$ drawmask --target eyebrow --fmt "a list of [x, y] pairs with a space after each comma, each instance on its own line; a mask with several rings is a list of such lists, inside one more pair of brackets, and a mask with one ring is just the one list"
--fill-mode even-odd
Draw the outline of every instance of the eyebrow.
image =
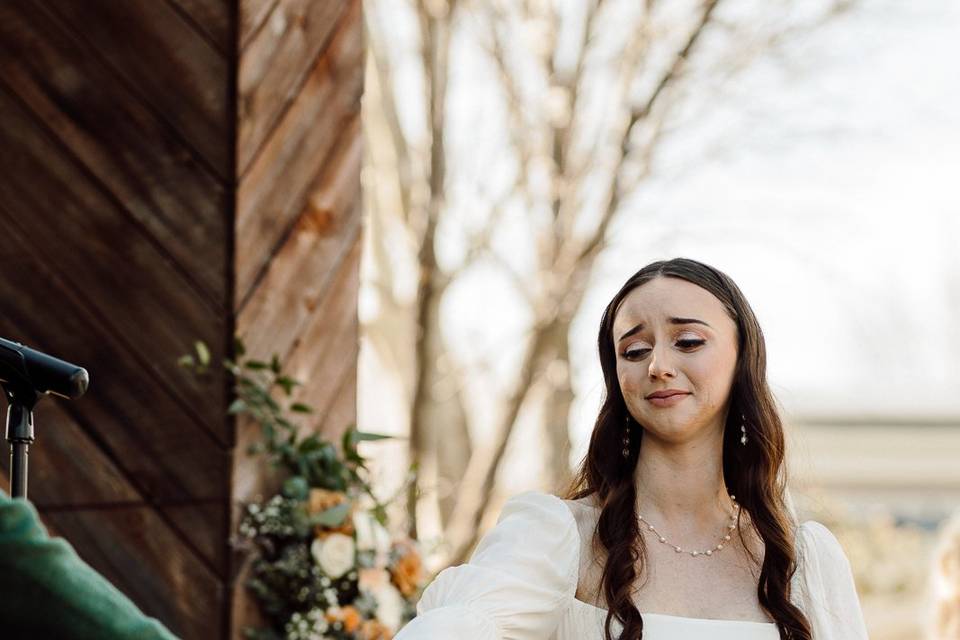
[[[709, 324], [704, 321], [698, 319], [692, 318], [671, 317], [667, 320], [672, 324], [676, 325], [687, 324], [701, 324], [706, 326], [712, 328]], [[644, 323], [640, 323], [627, 331], [619, 338], [618, 343], [642, 330], [644, 327]]]

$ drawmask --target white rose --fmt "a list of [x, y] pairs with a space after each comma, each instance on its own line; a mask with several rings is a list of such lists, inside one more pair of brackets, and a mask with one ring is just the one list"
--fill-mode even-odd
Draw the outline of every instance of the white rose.
[[368, 510], [360, 510], [354, 516], [353, 520], [357, 535], [357, 548], [360, 550], [371, 550], [376, 551], [378, 555], [384, 555], [389, 551], [391, 543], [391, 538], [389, 533], [376, 519]]
[[341, 577], [355, 565], [355, 545], [352, 537], [339, 533], [332, 533], [322, 539], [318, 538], [313, 541], [310, 550], [313, 557], [322, 570], [330, 577], [335, 579]]
[[370, 592], [371, 594], [386, 585], [390, 583], [390, 575], [384, 568], [360, 568], [358, 574], [358, 588]]
[[372, 594], [377, 604], [376, 614], [376, 618], [382, 623], [390, 629], [392, 633], [396, 633], [399, 629], [403, 612], [404, 600], [402, 595], [392, 584], [388, 583], [374, 590]]

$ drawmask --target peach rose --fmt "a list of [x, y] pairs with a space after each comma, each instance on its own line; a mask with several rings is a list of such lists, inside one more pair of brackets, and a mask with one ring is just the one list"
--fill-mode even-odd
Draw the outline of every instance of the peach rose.
[[404, 544], [400, 546], [402, 553], [392, 567], [392, 581], [407, 599], [415, 594], [424, 578], [423, 565], [419, 554], [412, 545]]
[[347, 497], [343, 492], [337, 491], [333, 491], [320, 488], [313, 488], [309, 490], [308, 505], [308, 512], [312, 515], [316, 514], [346, 501]]
[[390, 577], [386, 570], [381, 568], [369, 567], [363, 567], [358, 570], [358, 588], [373, 593], [390, 583]]
[[[318, 488], [314, 488], [309, 491], [307, 510], [310, 515], [314, 515], [348, 501], [348, 497], [342, 491], [335, 491]], [[314, 535], [318, 538], [323, 538], [332, 533], [340, 533], [351, 537], [355, 530], [352, 520], [353, 506], [351, 511], [339, 526], [333, 527], [318, 525], [314, 528]]]
[[345, 631], [349, 633], [358, 629], [362, 623], [362, 619], [357, 609], [351, 605], [347, 605], [338, 609], [331, 609], [325, 616], [328, 623], [341, 622]]
[[365, 640], [392, 640], [393, 634], [390, 629], [378, 621], [374, 620], [365, 620], [361, 626], [361, 637]]

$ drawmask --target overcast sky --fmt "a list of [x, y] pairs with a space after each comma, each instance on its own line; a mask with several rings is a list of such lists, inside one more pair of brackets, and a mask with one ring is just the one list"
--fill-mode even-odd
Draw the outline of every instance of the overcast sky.
[[[578, 440], [590, 431], [603, 389], [594, 339], [603, 307], [627, 277], [649, 261], [676, 256], [694, 257], [722, 269], [740, 285], [757, 313], [767, 341], [770, 384], [780, 400], [794, 415], [888, 415], [960, 417], [960, 128], [960, 4], [952, 0], [862, 0], [859, 8], [789, 45], [778, 59], [755, 64], [733, 84], [719, 88], [695, 123], [674, 134], [657, 159], [658, 170], [638, 196], [624, 203], [625, 213], [611, 231], [611, 244], [598, 265], [598, 275], [573, 326], [571, 366], [577, 399], [571, 417]], [[475, 204], [499, 179], [508, 180], [512, 167], [497, 150], [508, 130], [487, 89], [493, 78], [464, 35], [453, 40], [448, 169], [468, 179], [450, 183], [447, 201], [463, 225], [482, 210]], [[474, 425], [485, 423], [496, 383], [515, 374], [520, 337], [529, 318], [502, 279], [478, 267], [452, 286], [444, 306], [448, 341], [460, 359], [487, 358], [495, 367], [489, 380], [474, 376], [466, 381]], [[417, 119], [422, 96], [415, 53], [415, 24], [399, 12], [387, 21], [394, 50], [402, 123], [414, 139], [423, 131]], [[517, 209], [495, 241], [520, 272], [533, 263], [528, 230], [537, 213]], [[438, 230], [438, 260], [454, 265], [464, 245], [455, 224]], [[405, 286], [412, 292], [416, 273], [410, 268]]]
[[[649, 186], [637, 206], [637, 224], [664, 235], [653, 244], [654, 257], [690, 256], [713, 264], [735, 278], [753, 305], [767, 338], [770, 381], [783, 402], [799, 413], [904, 413], [960, 416], [960, 69], [960, 4], [949, 0], [918, 2], [875, 1], [820, 30], [788, 51], [800, 72], [787, 76], [772, 65], [758, 65], [725, 101], [713, 125], [738, 132], [736, 147], [727, 147], [720, 157]], [[610, 281], [594, 309], [633, 271], [631, 255], [642, 248], [645, 262], [650, 243], [632, 243], [625, 233], [622, 244], [603, 261]], [[682, 145], [671, 146], [682, 157], [711, 135], [698, 130]], [[584, 343], [592, 338], [596, 317], [584, 318]]]

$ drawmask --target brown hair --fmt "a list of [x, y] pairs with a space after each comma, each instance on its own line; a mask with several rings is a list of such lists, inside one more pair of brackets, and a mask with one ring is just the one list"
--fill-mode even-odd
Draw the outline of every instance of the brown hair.
[[[718, 298], [737, 325], [738, 355], [723, 438], [723, 475], [728, 491], [736, 496], [766, 547], [758, 584], [759, 603], [777, 623], [781, 638], [788, 640], [812, 640], [811, 626], [804, 613], [790, 602], [790, 580], [797, 566], [794, 544], [794, 528], [785, 503], [785, 445], [781, 418], [766, 380], [766, 355], [764, 338], [756, 318], [741, 291], [728, 276], [714, 268], [686, 257], [650, 263], [631, 276], [608, 304], [602, 316], [598, 338], [599, 355], [606, 387], [605, 397], [593, 429], [587, 454], [563, 497], [576, 500], [595, 494], [601, 510], [591, 542], [593, 547], [601, 546], [607, 557], [600, 580], [608, 611], [605, 622], [605, 640], [611, 640], [611, 623], [614, 616], [625, 626], [619, 640], [640, 640], [644, 622], [629, 593], [637, 577], [636, 565], [647, 562], [635, 506], [634, 472], [642, 442], [631, 446], [628, 459], [623, 457], [621, 439], [628, 414], [617, 376], [612, 324], [622, 299], [632, 290], [658, 276], [680, 278], [703, 288]], [[741, 412], [744, 416], [750, 445], [743, 448], [739, 441]]]

